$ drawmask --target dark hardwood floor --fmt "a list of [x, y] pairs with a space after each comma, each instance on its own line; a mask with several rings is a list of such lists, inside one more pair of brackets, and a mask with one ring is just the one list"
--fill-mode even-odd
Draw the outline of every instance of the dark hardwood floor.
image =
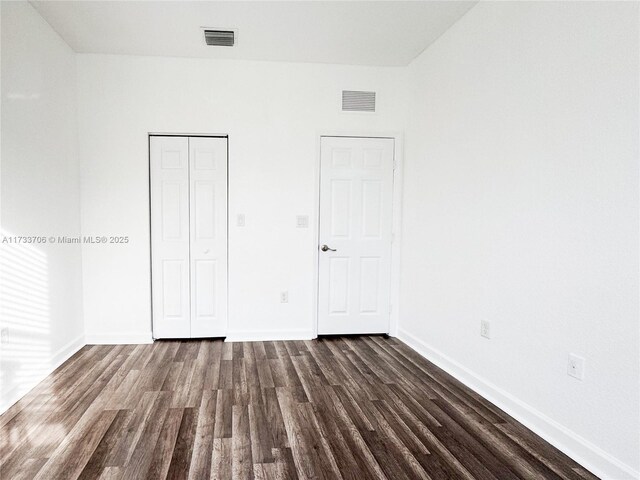
[[369, 336], [302, 341], [230, 343], [212, 340], [179, 342], [165, 341], [149, 345], [86, 346], [0, 418], [0, 478], [5, 479], [178, 479], [274, 479], [416, 479], [590, 479], [595, 477], [520, 424], [394, 338]]

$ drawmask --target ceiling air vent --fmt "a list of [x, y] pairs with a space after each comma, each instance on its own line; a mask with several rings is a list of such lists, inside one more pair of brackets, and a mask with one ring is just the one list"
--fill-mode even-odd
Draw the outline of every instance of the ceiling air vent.
[[366, 91], [354, 91], [344, 90], [342, 93], [342, 111], [349, 112], [375, 112], [376, 104], [376, 92]]
[[229, 47], [234, 46], [235, 36], [234, 31], [215, 30], [211, 30], [205, 29], [204, 32], [206, 44], [212, 46], [227, 46]]

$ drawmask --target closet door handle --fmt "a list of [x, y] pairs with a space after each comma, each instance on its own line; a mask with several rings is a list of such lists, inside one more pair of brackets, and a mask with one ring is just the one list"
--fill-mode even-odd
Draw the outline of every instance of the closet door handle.
[[209, 249], [205, 249], [203, 253], [206, 254], [207, 254], [211, 251]]

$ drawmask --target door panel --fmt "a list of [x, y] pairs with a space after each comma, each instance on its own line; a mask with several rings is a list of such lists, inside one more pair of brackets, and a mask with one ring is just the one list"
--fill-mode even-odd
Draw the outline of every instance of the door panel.
[[189, 263], [189, 182], [188, 139], [183, 137], [150, 137], [151, 232], [152, 254], [152, 301], [154, 338], [185, 338], [190, 336]]
[[351, 218], [351, 180], [333, 180], [330, 182], [331, 194], [331, 204], [330, 227], [331, 237], [335, 238], [339, 237], [344, 238], [349, 238]]
[[164, 318], [169, 319], [175, 319], [179, 320], [188, 316], [188, 305], [184, 303], [184, 299], [182, 293], [184, 289], [183, 281], [188, 270], [188, 263], [182, 260], [162, 260], [162, 303]]
[[193, 204], [194, 222], [194, 239], [203, 241], [210, 240], [215, 240], [216, 205], [215, 196], [215, 186], [213, 182], [207, 181], [193, 181], [194, 200]]
[[321, 137], [320, 205], [320, 245], [326, 245], [337, 251], [319, 251], [319, 279], [318, 334], [388, 333], [391, 266], [391, 248], [394, 139], [380, 138]]
[[348, 314], [349, 290], [350, 285], [349, 278], [349, 270], [350, 259], [343, 257], [331, 257], [329, 261], [329, 314]]
[[161, 180], [161, 199], [162, 207], [160, 212], [161, 216], [162, 241], [179, 240], [187, 233], [184, 230], [185, 219], [189, 219], [185, 217], [184, 206], [186, 194], [184, 190], [184, 185], [179, 181]]
[[382, 191], [383, 185], [381, 181], [373, 180], [364, 180], [362, 183], [362, 237], [370, 239], [380, 239], [382, 234], [381, 229], [381, 225], [383, 213], [382, 196]]
[[191, 198], [190, 221], [191, 239], [190, 243], [191, 261], [191, 337], [210, 337], [226, 335], [227, 317], [227, 138], [189, 137], [190, 158], [190, 194]]
[[376, 257], [364, 257], [360, 259], [360, 292], [359, 305], [361, 314], [375, 314], [379, 313], [378, 307], [380, 275], [380, 258]]
[[194, 318], [214, 318], [216, 314], [216, 297], [215, 293], [216, 287], [216, 260], [194, 260], [194, 283], [195, 293], [194, 297], [195, 301]]

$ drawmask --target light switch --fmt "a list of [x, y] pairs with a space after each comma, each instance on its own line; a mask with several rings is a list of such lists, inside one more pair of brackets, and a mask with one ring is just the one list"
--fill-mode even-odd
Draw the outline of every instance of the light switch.
[[244, 227], [245, 225], [245, 214], [238, 214], [237, 217], [237, 226], [240, 227]]
[[297, 228], [308, 228], [309, 224], [309, 217], [306, 215], [300, 215], [296, 217], [296, 224]]
[[579, 380], [584, 380], [584, 369], [585, 359], [581, 357], [574, 354], [569, 354], [567, 369], [567, 374]]

